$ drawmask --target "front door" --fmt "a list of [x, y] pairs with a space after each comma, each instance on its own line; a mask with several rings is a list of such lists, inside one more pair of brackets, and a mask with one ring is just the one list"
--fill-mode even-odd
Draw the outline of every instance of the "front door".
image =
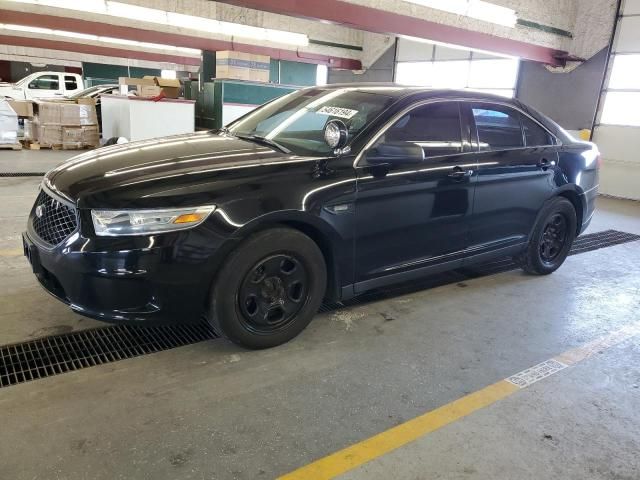
[[[476, 172], [475, 155], [468, 153], [468, 131], [462, 117], [459, 102], [447, 101], [418, 106], [404, 115], [384, 132], [364, 154], [357, 165], [356, 233], [355, 251], [356, 293], [388, 283], [406, 280], [440, 269], [454, 268], [462, 262], [463, 252], [468, 243], [468, 219], [472, 211], [473, 193]], [[423, 158], [390, 157], [388, 163], [380, 162], [380, 152], [409, 144], [415, 153], [415, 146], [422, 148]], [[377, 157], [376, 165], [367, 161], [367, 155]]]
[[473, 213], [470, 225], [471, 231], [470, 254], [481, 254], [485, 252], [518, 246], [527, 241], [540, 209], [553, 192], [553, 180], [558, 159], [557, 147], [553, 138], [544, 128], [526, 115], [508, 106], [485, 103], [477, 103], [463, 106], [469, 109], [476, 126], [479, 147], [478, 160], [478, 172]]
[[63, 96], [64, 92], [61, 80], [61, 75], [55, 73], [47, 74], [40, 75], [33, 79], [27, 86], [26, 97], [27, 99], [50, 98]]

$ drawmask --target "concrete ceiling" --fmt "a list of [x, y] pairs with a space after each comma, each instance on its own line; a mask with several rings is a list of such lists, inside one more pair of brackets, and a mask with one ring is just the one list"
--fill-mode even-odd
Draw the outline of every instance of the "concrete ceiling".
[[[183, 28], [118, 17], [110, 17], [73, 10], [3, 1], [0, 5], [2, 22], [92, 33], [98, 31], [110, 36], [198, 49], [233, 49], [266, 54], [278, 58], [314, 63], [323, 63], [335, 68], [359, 69], [366, 68], [391, 46], [397, 35], [410, 36], [498, 52], [554, 65], [562, 64], [559, 59], [567, 53], [589, 58], [607, 45], [613, 23], [614, 0], [490, 0], [495, 3], [515, 9], [523, 23], [511, 28], [456, 15], [400, 0], [224, 0], [217, 2], [205, 0], [118, 0], [125, 3], [224, 21], [306, 34], [310, 40], [309, 46], [299, 47], [248, 40]], [[26, 33], [8, 34], [0, 42], [11, 45], [28, 44], [33, 47], [75, 49], [99, 55], [108, 53], [82, 40], [63, 41], [61, 46], [38, 35]], [[176, 57], [168, 52], [147, 51], [143, 48], [126, 49], [132, 58], [179, 63], [190, 65], [194, 59]], [[113, 50], [111, 54], [122, 54]]]

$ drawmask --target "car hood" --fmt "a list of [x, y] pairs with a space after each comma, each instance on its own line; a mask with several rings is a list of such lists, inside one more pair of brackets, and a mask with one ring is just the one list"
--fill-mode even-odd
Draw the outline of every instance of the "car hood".
[[198, 184], [209, 185], [219, 172], [237, 169], [247, 169], [298, 158], [257, 144], [232, 137], [203, 132], [135, 142], [102, 148], [74, 157], [48, 173], [43, 183], [53, 192], [83, 207], [100, 206], [105, 207], [144, 203], [144, 199], [165, 196], [170, 192], [175, 195]]

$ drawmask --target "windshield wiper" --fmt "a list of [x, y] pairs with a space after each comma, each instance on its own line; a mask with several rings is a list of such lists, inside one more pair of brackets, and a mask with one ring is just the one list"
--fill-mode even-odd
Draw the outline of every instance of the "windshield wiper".
[[290, 154], [292, 152], [285, 147], [274, 141], [265, 137], [251, 134], [252, 135], [236, 134], [231, 134], [238, 138], [244, 140], [252, 141], [256, 143], [266, 145], [277, 149], [286, 154]]

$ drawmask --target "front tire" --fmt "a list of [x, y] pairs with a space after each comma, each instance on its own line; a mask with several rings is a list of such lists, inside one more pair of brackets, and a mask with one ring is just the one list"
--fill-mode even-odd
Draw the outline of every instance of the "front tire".
[[572, 203], [564, 197], [556, 197], [545, 205], [534, 228], [528, 247], [521, 257], [521, 266], [527, 273], [541, 275], [551, 274], [565, 262], [577, 233], [577, 218], [575, 209]]
[[320, 306], [326, 290], [326, 266], [322, 253], [314, 241], [299, 231], [288, 228], [272, 228], [252, 235], [233, 251], [220, 270], [212, 290], [209, 318], [215, 331], [240, 346], [252, 349], [270, 348], [285, 343], [295, 337], [308, 325]]

